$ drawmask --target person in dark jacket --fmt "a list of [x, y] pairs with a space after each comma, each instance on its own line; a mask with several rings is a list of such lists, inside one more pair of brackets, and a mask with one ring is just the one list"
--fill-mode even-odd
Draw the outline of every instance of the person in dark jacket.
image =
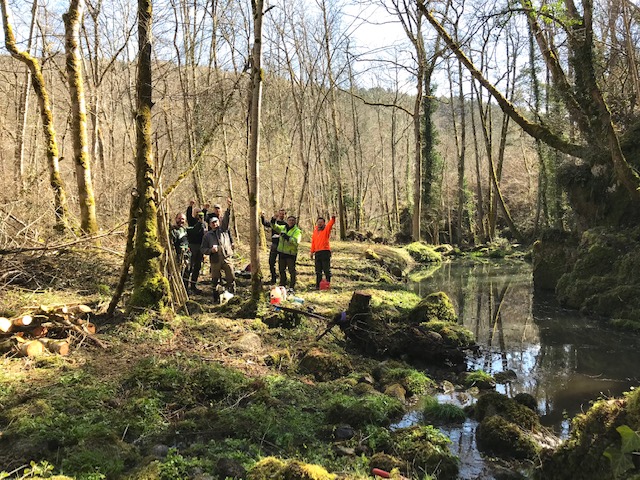
[[[219, 302], [220, 298], [220, 294], [216, 288], [221, 279], [221, 271], [225, 272], [226, 287], [229, 292], [235, 293], [235, 276], [232, 262], [233, 248], [231, 237], [229, 231], [229, 219], [230, 215], [225, 215], [221, 221], [218, 217], [211, 217], [209, 224], [209, 231], [204, 235], [201, 246], [202, 253], [208, 255], [210, 259], [214, 301]], [[232, 200], [228, 199], [228, 207], [227, 212], [229, 212]]]
[[195, 202], [194, 200], [190, 200], [189, 205], [186, 210], [186, 220], [189, 226], [191, 227], [195, 225], [198, 221], [196, 214], [198, 210], [195, 206]]
[[[271, 238], [272, 243], [271, 244], [269, 258], [269, 266], [271, 277], [268, 283], [273, 284], [277, 283], [276, 263], [278, 256], [278, 245], [280, 237], [280, 233], [273, 229], [271, 229], [272, 233]], [[267, 221], [263, 211], [261, 215], [261, 223], [266, 227], [271, 228], [271, 222], [275, 222], [278, 225], [285, 225], [288, 223], [285, 221], [286, 209], [280, 209], [271, 219], [271, 221]]]
[[182, 277], [186, 288], [188, 281], [191, 256], [188, 241], [186, 223], [186, 216], [180, 212], [175, 218], [175, 224], [170, 227], [170, 237], [176, 256], [176, 261], [178, 270]]
[[198, 220], [194, 225], [187, 228], [187, 234], [191, 256], [190, 276], [189, 289], [194, 293], [201, 293], [200, 289], [197, 287], [197, 283], [203, 260], [203, 255], [201, 249], [201, 244], [206, 232], [206, 226], [204, 218], [204, 213], [197, 208], [195, 215]]

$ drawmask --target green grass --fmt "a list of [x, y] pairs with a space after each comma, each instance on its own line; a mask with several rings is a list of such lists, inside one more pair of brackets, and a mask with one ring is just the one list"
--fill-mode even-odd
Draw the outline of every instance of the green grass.
[[423, 420], [427, 423], [436, 425], [456, 423], [461, 423], [465, 421], [466, 415], [463, 409], [456, 405], [445, 403], [439, 403], [437, 399], [433, 397], [425, 397], [423, 400], [423, 407], [422, 411], [423, 415]]

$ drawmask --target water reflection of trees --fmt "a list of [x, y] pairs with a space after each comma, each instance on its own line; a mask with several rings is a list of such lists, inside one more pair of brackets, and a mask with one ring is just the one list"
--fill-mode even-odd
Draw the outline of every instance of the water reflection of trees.
[[608, 332], [595, 322], [589, 322], [575, 312], [563, 310], [545, 301], [539, 302], [534, 301], [532, 278], [530, 266], [497, 266], [490, 264], [478, 264], [463, 266], [453, 263], [445, 265], [431, 277], [417, 286], [417, 293], [423, 296], [440, 289], [449, 295], [459, 315], [459, 321], [474, 333], [481, 350], [477, 357], [469, 360], [469, 369], [482, 369], [492, 374], [512, 369], [518, 378], [500, 390], [511, 395], [520, 392], [530, 393], [538, 399], [543, 412], [553, 424], [562, 421], [563, 411], [573, 416], [601, 393], [619, 394], [634, 381], [636, 366], [640, 360], [640, 350], [614, 332]]

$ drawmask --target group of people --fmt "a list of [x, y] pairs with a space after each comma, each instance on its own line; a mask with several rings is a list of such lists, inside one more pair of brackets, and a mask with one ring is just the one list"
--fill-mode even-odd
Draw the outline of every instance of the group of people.
[[[279, 209], [268, 222], [263, 211], [261, 215], [261, 221], [264, 226], [272, 230], [269, 260], [270, 278], [269, 283], [295, 289], [297, 278], [296, 263], [298, 254], [298, 250], [302, 235], [302, 231], [297, 224], [297, 218], [293, 216], [287, 216], [285, 221], [286, 212], [284, 209]], [[323, 273], [328, 283], [331, 279], [331, 252], [329, 238], [336, 219], [333, 215], [327, 223], [324, 217], [318, 217], [312, 236], [310, 252], [311, 259], [315, 260], [316, 289], [320, 289]], [[278, 274], [276, 274], [276, 259], [278, 263]], [[287, 283], [287, 271], [290, 275]]]
[[[236, 281], [232, 261], [234, 244], [229, 225], [232, 201], [228, 197], [226, 211], [222, 212], [221, 206], [215, 203], [210, 211], [210, 204], [205, 204], [199, 209], [192, 200], [184, 213], [177, 214], [170, 235], [187, 291], [195, 293], [202, 293], [198, 286], [198, 281], [205, 254], [209, 255], [214, 301], [219, 301], [220, 293], [217, 287], [221, 282], [223, 271], [225, 276], [226, 288], [230, 293], [235, 293]], [[261, 223], [271, 230], [271, 244], [269, 257], [270, 283], [294, 289], [297, 281], [296, 264], [302, 233], [295, 216], [286, 216], [285, 209], [280, 209], [268, 220], [261, 213]], [[332, 216], [328, 222], [321, 216], [317, 219], [312, 236], [310, 253], [311, 259], [315, 260], [316, 288], [320, 288], [323, 275], [329, 283], [331, 279], [331, 252], [329, 239], [336, 217]], [[279, 264], [276, 272], [276, 260]]]
[[226, 211], [222, 212], [221, 205], [215, 204], [210, 212], [208, 203], [201, 208], [196, 207], [195, 202], [191, 201], [187, 209], [186, 214], [180, 213], [176, 216], [175, 223], [171, 229], [171, 240], [175, 250], [185, 286], [189, 292], [201, 293], [197, 283], [205, 254], [209, 256], [212, 281], [214, 287], [213, 291], [214, 301], [219, 301], [220, 293], [216, 286], [221, 283], [222, 272], [224, 272], [227, 291], [235, 293], [236, 281], [232, 263], [233, 247], [233, 238], [229, 230], [230, 212], [232, 201], [228, 197]]

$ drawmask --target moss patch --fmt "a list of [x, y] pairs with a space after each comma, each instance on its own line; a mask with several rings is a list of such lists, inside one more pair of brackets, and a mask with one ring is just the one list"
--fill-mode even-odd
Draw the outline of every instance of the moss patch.
[[299, 367], [300, 372], [313, 375], [317, 380], [326, 381], [336, 379], [346, 375], [352, 371], [353, 367], [348, 358], [344, 355], [332, 352], [327, 352], [317, 348], [313, 348], [304, 355], [300, 362]]
[[480, 421], [492, 416], [497, 415], [502, 417], [509, 422], [513, 423], [526, 430], [533, 430], [540, 427], [539, 419], [535, 413], [531, 409], [504, 395], [496, 392], [490, 392], [481, 396], [478, 400], [475, 406], [475, 417]]
[[410, 312], [409, 317], [413, 323], [418, 323], [434, 321], [448, 322], [457, 323], [457, 315], [453, 306], [447, 295], [443, 292], [437, 292], [429, 295], [420, 301], [416, 307]]
[[607, 317], [616, 319], [616, 325], [637, 329], [640, 325], [640, 321], [637, 314], [640, 309], [640, 296], [636, 294], [640, 289], [640, 229], [611, 231], [602, 227], [586, 231], [582, 236], [573, 268], [559, 279], [557, 286], [558, 299], [568, 306]]
[[422, 242], [415, 242], [410, 244], [405, 247], [407, 251], [416, 262], [424, 264], [425, 263], [438, 263], [442, 262], [442, 255], [434, 249], [434, 247], [428, 245]]
[[490, 454], [497, 455], [503, 458], [526, 459], [534, 459], [537, 453], [537, 448], [535, 444], [526, 434], [521, 428], [497, 415], [493, 415], [484, 419], [477, 428], [476, 434], [477, 444], [480, 451]]
[[[585, 413], [574, 418], [569, 438], [556, 450], [544, 456], [538, 478], [552, 478], [562, 480], [569, 480], [614, 479], [614, 469], [610, 461], [603, 453], [609, 448], [620, 452], [622, 448], [620, 435], [616, 429], [624, 425], [628, 426], [632, 431], [640, 431], [640, 417], [639, 413], [640, 389], [627, 394], [621, 399], [611, 399], [598, 401]], [[631, 478], [631, 472], [627, 472], [623, 478]]]
[[449, 439], [433, 426], [416, 426], [392, 432], [388, 444], [383, 445], [382, 451], [397, 458], [402, 460], [404, 464], [402, 469], [408, 474], [416, 472], [429, 472], [433, 474], [439, 479], [456, 479], [458, 472], [458, 459], [449, 450]]
[[401, 401], [386, 395], [378, 394], [374, 395], [366, 395], [362, 397], [356, 398], [345, 395], [339, 395], [334, 398], [327, 412], [328, 421], [335, 423], [346, 423], [355, 427], [361, 427], [367, 424], [385, 425], [389, 425], [393, 419], [397, 420], [404, 412], [404, 408]]

